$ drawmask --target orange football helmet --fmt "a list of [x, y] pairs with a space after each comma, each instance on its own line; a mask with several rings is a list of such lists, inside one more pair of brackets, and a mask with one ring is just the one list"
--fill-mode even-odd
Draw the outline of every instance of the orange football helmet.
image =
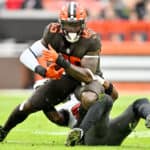
[[65, 36], [66, 40], [72, 43], [73, 43], [79, 40], [81, 32], [82, 32], [85, 27], [85, 20], [87, 16], [86, 11], [79, 3], [71, 1], [71, 2], [64, 6], [62, 8], [59, 15], [59, 21], [61, 25], [61, 27]]

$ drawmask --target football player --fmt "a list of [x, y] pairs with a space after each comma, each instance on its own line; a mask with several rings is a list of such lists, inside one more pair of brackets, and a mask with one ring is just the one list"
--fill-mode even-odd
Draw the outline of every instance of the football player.
[[[79, 4], [75, 2], [71, 1], [60, 10], [59, 21], [58, 23], [50, 23], [45, 29], [42, 38], [34, 43], [21, 54], [20, 60], [23, 64], [34, 72], [44, 77], [52, 79], [32, 93], [31, 97], [24, 102], [18, 105], [12, 112], [5, 123], [3, 127], [0, 128], [0, 141], [3, 141], [6, 136], [10, 131], [14, 127], [25, 120], [30, 114], [39, 111], [43, 111], [46, 116], [49, 117], [49, 113], [54, 110], [54, 106], [65, 100], [71, 93], [75, 93], [76, 97], [81, 101], [81, 106], [84, 110], [88, 110], [93, 104], [99, 100], [101, 93], [101, 83], [105, 88], [105, 92], [109, 93], [113, 98], [113, 100], [117, 99], [118, 94], [114, 86], [109, 82], [98, 77], [101, 75], [100, 66], [100, 56], [101, 45], [99, 35], [94, 32], [86, 27], [86, 19], [87, 17], [85, 9]], [[47, 63], [46, 67], [39, 64], [38, 59], [42, 54]]]
[[[110, 96], [106, 95], [100, 99], [102, 101], [98, 101], [88, 109], [80, 124], [78, 124], [78, 121], [80, 117], [81, 112], [80, 107], [81, 103], [72, 94], [71, 99], [71, 100], [61, 105], [57, 108], [57, 111], [51, 112], [51, 121], [52, 121], [58, 125], [69, 126], [67, 127], [73, 128], [68, 135], [66, 141], [66, 145], [68, 146], [83, 145], [113, 145], [111, 146], [121, 145], [122, 143], [125, 139], [135, 128], [139, 122], [140, 118], [145, 119], [145, 126], [150, 129], [150, 103], [148, 99], [146, 98], [141, 98], [137, 99], [131, 104], [126, 109], [122, 114], [114, 118], [110, 119], [109, 115], [112, 107], [112, 99]], [[62, 118], [58, 121], [56, 121], [55, 117], [57, 116], [61, 116], [56, 118]], [[63, 124], [58, 123], [59, 121]], [[90, 119], [88, 118], [90, 115]], [[95, 116], [94, 118], [92, 117]]]

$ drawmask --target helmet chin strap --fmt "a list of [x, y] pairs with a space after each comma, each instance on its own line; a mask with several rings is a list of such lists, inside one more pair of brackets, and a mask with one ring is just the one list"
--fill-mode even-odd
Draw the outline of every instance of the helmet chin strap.
[[80, 37], [81, 36], [76, 33], [70, 32], [68, 32], [65, 36], [66, 40], [69, 42], [73, 43], [78, 41]]

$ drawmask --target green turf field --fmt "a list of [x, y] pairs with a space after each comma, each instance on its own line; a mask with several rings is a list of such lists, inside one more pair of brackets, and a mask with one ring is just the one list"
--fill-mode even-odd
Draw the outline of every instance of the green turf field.
[[[42, 112], [38, 112], [28, 117], [26, 121], [19, 125], [15, 128], [12, 131], [7, 137], [3, 143], [0, 143], [0, 150], [54, 150], [52, 149], [59, 150], [70, 149], [81, 150], [85, 149], [100, 150], [140, 150], [144, 149], [145, 150], [149, 150], [150, 148], [150, 130], [146, 129], [144, 125], [144, 120], [141, 120], [139, 124], [133, 133], [125, 140], [121, 146], [114, 147], [110, 146], [84, 146], [68, 147], [64, 146], [65, 138], [66, 140], [66, 135], [69, 130], [69, 129], [61, 127], [59, 127], [49, 122], [43, 114]], [[25, 92], [22, 94], [19, 92], [0, 92], [0, 124], [3, 124], [4, 122], [7, 118], [9, 114], [17, 104], [22, 102], [31, 94]], [[150, 98], [150, 95], [143, 96], [145, 95], [140, 94], [138, 95], [120, 95], [120, 97], [115, 103], [112, 111], [111, 116], [114, 117], [119, 114], [125, 109], [128, 104], [132, 103], [133, 100], [140, 97], [146, 97]]]

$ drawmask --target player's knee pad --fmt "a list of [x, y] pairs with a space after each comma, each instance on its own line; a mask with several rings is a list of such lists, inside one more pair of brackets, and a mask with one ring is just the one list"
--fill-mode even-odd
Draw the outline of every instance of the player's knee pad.
[[87, 110], [91, 105], [95, 103], [98, 98], [97, 94], [91, 91], [85, 91], [81, 93], [81, 98], [80, 96], [81, 100], [81, 103], [84, 109]]

